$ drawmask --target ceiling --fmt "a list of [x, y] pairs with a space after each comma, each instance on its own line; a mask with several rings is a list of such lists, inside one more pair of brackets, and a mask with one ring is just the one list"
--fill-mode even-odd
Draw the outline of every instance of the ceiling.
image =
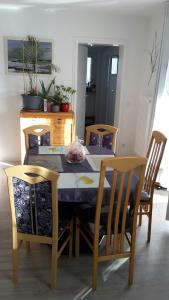
[[142, 16], [147, 16], [152, 14], [156, 11], [163, 6], [163, 3], [168, 1], [162, 0], [0, 0], [0, 10], [16, 10], [29, 8], [33, 7], [37, 7], [40, 9], [48, 11], [50, 13], [57, 11], [72, 10], [92, 11], [99, 12], [99, 11], [104, 12], [110, 12], [116, 14], [122, 14]]

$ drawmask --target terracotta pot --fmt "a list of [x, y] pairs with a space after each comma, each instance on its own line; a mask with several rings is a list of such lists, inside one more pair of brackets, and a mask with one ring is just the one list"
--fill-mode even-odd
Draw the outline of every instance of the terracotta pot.
[[60, 110], [63, 112], [68, 112], [69, 110], [69, 104], [67, 103], [61, 103]]

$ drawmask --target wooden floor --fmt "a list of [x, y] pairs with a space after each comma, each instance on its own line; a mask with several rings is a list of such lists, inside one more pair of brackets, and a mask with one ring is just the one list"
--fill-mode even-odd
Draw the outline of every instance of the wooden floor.
[[0, 170], [0, 299], [14, 299], [22, 300], [27, 299], [53, 299], [58, 300], [99, 299], [122, 299], [124, 300], [131, 299], [144, 300], [142, 299], [154, 300], [158, 299], [165, 300], [169, 300], [169, 222], [165, 221], [165, 216], [167, 201], [167, 194], [163, 192], [164, 195], [156, 194], [155, 201], [153, 218], [152, 239], [150, 245], [146, 245], [146, 218], [142, 227], [138, 229], [134, 284], [129, 288], [127, 284], [128, 266], [128, 261], [119, 261], [104, 263], [99, 266], [98, 287], [95, 293], [91, 292], [90, 285], [91, 264], [92, 260], [89, 254], [82, 255], [77, 259], [70, 259], [64, 256], [59, 259], [58, 274], [58, 286], [56, 290], [49, 289], [50, 263], [50, 256], [51, 254], [50, 247], [42, 245], [32, 245], [30, 254], [27, 253], [23, 247], [20, 251], [19, 283], [15, 286], [11, 281], [11, 226], [9, 206], [6, 184], [6, 180], [2, 167]]

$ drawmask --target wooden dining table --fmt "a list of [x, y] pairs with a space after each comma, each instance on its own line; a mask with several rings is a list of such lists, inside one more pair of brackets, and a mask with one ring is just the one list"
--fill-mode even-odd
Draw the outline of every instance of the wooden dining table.
[[[71, 163], [67, 162], [66, 157], [67, 146], [39, 146], [28, 150], [25, 157], [24, 164], [28, 164], [42, 166], [55, 171], [59, 172], [58, 189], [58, 201], [66, 203], [86, 203], [95, 204], [96, 202], [100, 171], [100, 163], [102, 159], [110, 157], [114, 157], [115, 154], [110, 150], [99, 146], [86, 146], [85, 149], [86, 154], [84, 162], [79, 163]], [[105, 203], [109, 200], [110, 186], [113, 173], [111, 169], [106, 172], [106, 180], [105, 185], [104, 198], [103, 202]], [[132, 182], [131, 199], [135, 191], [137, 182], [137, 178], [135, 177]], [[127, 183], [127, 177], [126, 180]]]

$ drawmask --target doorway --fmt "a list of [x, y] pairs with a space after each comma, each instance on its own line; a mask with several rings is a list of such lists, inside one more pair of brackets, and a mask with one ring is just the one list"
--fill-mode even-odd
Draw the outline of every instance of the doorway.
[[96, 124], [103, 124], [114, 125], [115, 98], [116, 94], [117, 75], [118, 69], [119, 47], [96, 45], [92, 46], [88, 46], [87, 68], [86, 85], [86, 96], [85, 119], [85, 126]]
[[96, 124], [103, 124], [114, 125], [115, 108], [116, 98], [116, 91], [118, 74], [119, 56], [119, 46], [102, 45], [98, 45], [78, 44], [78, 55], [77, 78], [77, 93], [76, 116], [76, 133], [79, 137], [84, 138], [85, 132], [85, 127], [89, 125]]

